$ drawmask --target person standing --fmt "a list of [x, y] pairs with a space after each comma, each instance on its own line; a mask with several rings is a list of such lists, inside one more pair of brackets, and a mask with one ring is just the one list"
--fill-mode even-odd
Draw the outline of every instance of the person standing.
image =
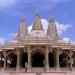
[[28, 65], [26, 61], [25, 63], [25, 70], [27, 73], [27, 65]]

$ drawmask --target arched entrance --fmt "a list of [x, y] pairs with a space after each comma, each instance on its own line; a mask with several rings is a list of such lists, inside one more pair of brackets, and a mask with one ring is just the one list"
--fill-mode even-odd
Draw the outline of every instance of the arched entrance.
[[42, 54], [43, 53], [37, 52], [33, 54], [32, 57], [32, 67], [44, 67], [44, 55]]

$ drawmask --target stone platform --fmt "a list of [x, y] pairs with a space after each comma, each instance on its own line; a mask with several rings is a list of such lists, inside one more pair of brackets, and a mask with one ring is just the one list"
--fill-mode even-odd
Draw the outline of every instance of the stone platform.
[[42, 73], [30, 72], [32, 73], [26, 72], [0, 72], [0, 75], [75, 75], [75, 71], [70, 71], [72, 72], [48, 72]]

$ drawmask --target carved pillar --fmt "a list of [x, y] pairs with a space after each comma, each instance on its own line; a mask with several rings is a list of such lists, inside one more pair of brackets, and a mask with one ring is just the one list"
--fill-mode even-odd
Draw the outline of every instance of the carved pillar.
[[18, 48], [16, 49], [17, 55], [17, 66], [16, 70], [19, 71], [20, 71], [20, 52]]
[[46, 50], [46, 59], [45, 57], [46, 63], [46, 70], [48, 73], [49, 69], [49, 59], [48, 54], [49, 52], [47, 47]]
[[58, 71], [60, 67], [59, 64], [59, 54], [60, 54], [59, 50], [56, 50], [56, 67]]
[[4, 51], [4, 70], [6, 70], [6, 51]]
[[30, 50], [30, 46], [28, 49], [28, 70], [26, 71], [30, 72], [31, 70], [31, 61]]

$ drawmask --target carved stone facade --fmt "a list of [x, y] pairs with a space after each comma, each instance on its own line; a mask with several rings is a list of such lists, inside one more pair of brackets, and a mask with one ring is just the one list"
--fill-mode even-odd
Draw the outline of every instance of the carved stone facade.
[[71, 70], [75, 68], [75, 45], [72, 45], [69, 41], [68, 43], [64, 42], [63, 42], [62, 38], [59, 37], [57, 31], [57, 30], [54, 19], [50, 19], [49, 24], [47, 31], [47, 34], [44, 30], [42, 25], [40, 16], [38, 15], [36, 15], [35, 18], [34, 24], [33, 24], [31, 32], [28, 32], [28, 29], [26, 23], [24, 19], [24, 18], [23, 16], [19, 27], [18, 31], [17, 35], [18, 34], [15, 38], [13, 38], [12, 42], [8, 43], [5, 44], [0, 47], [0, 69], [4, 69], [6, 71], [10, 70], [13, 71], [18, 71], [35, 72], [51, 72], [60, 71]]

